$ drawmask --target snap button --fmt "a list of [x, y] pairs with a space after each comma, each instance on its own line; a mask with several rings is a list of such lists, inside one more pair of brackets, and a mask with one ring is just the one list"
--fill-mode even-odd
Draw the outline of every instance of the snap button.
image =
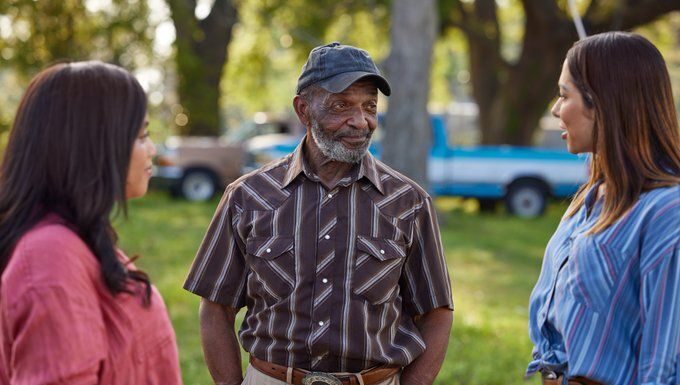
[[385, 250], [381, 249], [380, 252], [380, 254], [385, 254]]
[[327, 240], [329, 240], [330, 239], [330, 235], [326, 235], [323, 237]]
[[267, 248], [266, 251], [266, 253], [271, 253], [271, 248]]

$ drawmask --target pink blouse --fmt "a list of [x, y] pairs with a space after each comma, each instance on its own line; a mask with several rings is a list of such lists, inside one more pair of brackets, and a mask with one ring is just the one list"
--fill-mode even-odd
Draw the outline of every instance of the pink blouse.
[[181, 384], [175, 336], [162, 298], [154, 287], [150, 307], [142, 307], [140, 295], [121, 294], [112, 296], [103, 282], [98, 262], [84, 242], [56, 215], [49, 215], [20, 239], [2, 276], [0, 287], [0, 385], [33, 385], [52, 384], [87, 385], [158, 384], [168, 385]]

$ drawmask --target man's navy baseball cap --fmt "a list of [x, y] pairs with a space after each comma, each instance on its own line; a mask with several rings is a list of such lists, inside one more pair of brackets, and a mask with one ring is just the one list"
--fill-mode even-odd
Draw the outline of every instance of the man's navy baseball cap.
[[317, 47], [310, 52], [308, 59], [303, 68], [297, 84], [296, 94], [300, 94], [303, 89], [313, 84], [317, 84], [327, 91], [333, 93], [339, 93], [345, 90], [352, 84], [361, 79], [368, 78], [375, 80], [377, 88], [385, 95], [389, 96], [391, 92], [390, 86], [366, 51], [349, 45], [343, 45], [337, 42]]

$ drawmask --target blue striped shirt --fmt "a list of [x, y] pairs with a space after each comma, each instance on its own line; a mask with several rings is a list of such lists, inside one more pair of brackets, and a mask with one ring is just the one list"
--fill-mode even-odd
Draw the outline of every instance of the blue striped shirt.
[[678, 383], [680, 342], [680, 185], [644, 192], [629, 212], [607, 229], [594, 235], [585, 234], [596, 222], [602, 209], [602, 199], [596, 199], [598, 185], [588, 192], [584, 206], [572, 218], [563, 218], [547, 247], [540, 277], [531, 295], [529, 310], [529, 334], [534, 344], [533, 359], [528, 366], [527, 376], [543, 369], [563, 374], [567, 377], [581, 376], [609, 385], [640, 384], [660, 384], [669, 385]]

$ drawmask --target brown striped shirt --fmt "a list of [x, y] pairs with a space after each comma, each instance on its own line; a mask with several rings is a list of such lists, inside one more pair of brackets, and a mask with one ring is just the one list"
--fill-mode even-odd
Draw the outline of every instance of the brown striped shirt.
[[257, 358], [284, 365], [326, 372], [356, 372], [375, 365], [386, 364], [407, 365], [425, 350], [425, 345], [412, 317], [440, 307], [453, 308], [450, 284], [434, 209], [429, 195], [412, 181], [367, 154], [332, 191], [327, 191], [305, 162], [301, 143], [295, 152], [275, 163], [248, 174], [227, 187], [192, 266], [184, 288], [214, 302], [237, 308], [248, 306], [239, 334], [244, 349]]

